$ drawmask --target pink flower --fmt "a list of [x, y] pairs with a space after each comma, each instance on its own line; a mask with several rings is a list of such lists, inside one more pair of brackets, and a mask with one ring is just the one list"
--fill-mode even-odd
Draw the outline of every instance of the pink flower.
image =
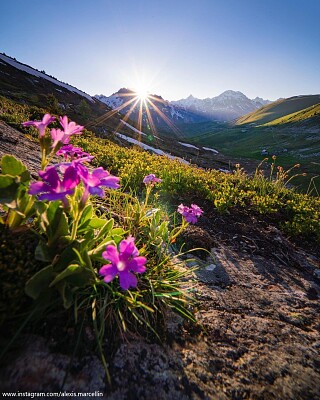
[[43, 121], [28, 121], [21, 124], [25, 127], [29, 126], [33, 126], [37, 128], [41, 137], [43, 137], [45, 134], [46, 127], [52, 122], [55, 120], [55, 117], [53, 117], [49, 114], [45, 114], [42, 120]]
[[52, 148], [56, 147], [56, 145], [60, 142], [64, 144], [66, 144], [69, 142], [70, 138], [71, 137], [65, 137], [65, 136], [64, 132], [60, 129], [56, 129], [52, 128], [50, 132], [52, 140], [53, 140]]
[[153, 174], [148, 174], [150, 175], [145, 176], [143, 180], [143, 184], [144, 183], [147, 185], [151, 183], [152, 184], [158, 183], [162, 182], [162, 179], [158, 178]]
[[63, 129], [64, 130], [58, 129], [52, 129], [50, 133], [53, 140], [52, 148], [56, 147], [59, 142], [63, 144], [68, 144], [70, 140], [70, 137], [74, 134], [81, 134], [84, 127], [76, 124], [74, 121], [68, 122], [68, 120], [67, 116], [63, 116], [65, 117], [60, 117], [60, 123]]
[[197, 223], [199, 217], [202, 215], [203, 211], [200, 207], [192, 203], [190, 208], [181, 204], [178, 207], [177, 211], [184, 217], [186, 221], [193, 224]]
[[70, 136], [74, 134], [81, 134], [84, 127], [76, 124], [74, 121], [68, 122], [68, 117], [66, 116], [63, 117], [60, 117], [60, 123], [64, 130], [64, 132], [66, 136]]
[[99, 271], [100, 275], [104, 276], [104, 281], [107, 283], [111, 282], [116, 276], [119, 276], [120, 285], [123, 290], [127, 290], [131, 287], [137, 287], [137, 277], [132, 273], [144, 273], [146, 269], [145, 265], [147, 261], [146, 257], [139, 256], [139, 252], [134, 243], [135, 237], [130, 236], [126, 239], [121, 241], [119, 245], [119, 251], [116, 246], [110, 245], [106, 246], [106, 250], [102, 254], [103, 258], [111, 262], [110, 263], [103, 265]]

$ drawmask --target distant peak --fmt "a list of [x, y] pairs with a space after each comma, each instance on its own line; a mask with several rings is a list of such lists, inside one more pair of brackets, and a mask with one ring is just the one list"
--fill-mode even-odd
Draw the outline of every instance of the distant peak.
[[245, 96], [242, 92], [238, 91], [231, 90], [227, 90], [225, 91], [219, 95], [222, 96], [237, 96], [242, 95], [240, 96]]
[[123, 94], [130, 93], [133, 91], [126, 88], [121, 88], [117, 91], [119, 92], [114, 93], [115, 95], [118, 94]]

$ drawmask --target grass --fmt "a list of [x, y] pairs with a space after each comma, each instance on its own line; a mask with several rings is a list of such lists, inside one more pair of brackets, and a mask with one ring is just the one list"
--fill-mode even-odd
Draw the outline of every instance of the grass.
[[295, 112], [290, 114], [288, 114], [283, 117], [275, 119], [270, 122], [264, 124], [264, 126], [273, 126], [285, 124], [291, 124], [302, 123], [307, 124], [308, 120], [312, 118], [312, 125], [315, 125], [315, 119], [316, 117], [320, 123], [320, 104], [316, 104], [311, 106], [300, 111]]
[[259, 125], [264, 124], [293, 113], [303, 110], [319, 103], [319, 95], [311, 95], [307, 96], [299, 96], [293, 97], [286, 99], [282, 99], [264, 106], [258, 110], [244, 116], [238, 119], [236, 123], [238, 125], [252, 124]]

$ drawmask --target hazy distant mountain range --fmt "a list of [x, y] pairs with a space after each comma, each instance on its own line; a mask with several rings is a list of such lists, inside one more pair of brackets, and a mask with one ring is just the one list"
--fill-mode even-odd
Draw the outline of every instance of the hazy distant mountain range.
[[228, 90], [217, 96], [212, 98], [200, 99], [196, 98], [191, 95], [187, 98], [171, 102], [171, 104], [176, 105], [190, 111], [203, 114], [213, 120], [222, 120], [229, 121], [244, 115], [258, 109], [264, 105], [271, 103], [271, 101], [257, 97], [254, 99], [250, 99], [241, 92], [239, 91]]
[[[272, 101], [260, 98], [250, 99], [242, 93], [238, 91], [227, 90], [218, 96], [212, 98], [200, 99], [196, 98], [191, 95], [185, 99], [174, 101], [166, 101], [161, 96], [155, 95], [151, 95], [151, 101], [160, 108], [165, 115], [171, 119], [180, 122], [200, 122], [208, 120], [211, 121], [230, 121], [256, 110]], [[94, 96], [109, 106], [114, 109], [122, 106], [127, 101], [135, 97], [134, 93], [128, 89], [123, 88], [110, 96], [100, 95]], [[131, 102], [128, 106], [123, 108], [123, 112], [128, 112], [132, 104]], [[131, 113], [135, 116], [136, 110]], [[152, 105], [149, 104], [152, 110]]]
[[[205, 114], [188, 110], [184, 107], [170, 103], [158, 95], [150, 95], [147, 101], [145, 99], [146, 108], [143, 104], [142, 113], [142, 120], [144, 127], [149, 124], [149, 114], [156, 127], [166, 130], [172, 123], [177, 125], [189, 123], [196, 123], [210, 121], [210, 118]], [[94, 97], [114, 109], [118, 109], [121, 114], [125, 115], [129, 115], [130, 119], [138, 122], [140, 109], [140, 103], [135, 92], [129, 89], [123, 88], [110, 96], [101, 95], [97, 95]]]

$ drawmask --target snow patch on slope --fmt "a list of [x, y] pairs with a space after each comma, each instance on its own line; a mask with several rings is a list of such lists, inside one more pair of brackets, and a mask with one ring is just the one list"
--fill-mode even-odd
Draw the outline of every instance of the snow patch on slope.
[[183, 146], [196, 149], [199, 150], [199, 148], [193, 145], [187, 143], [181, 142], [177, 142]]
[[160, 149], [157, 149], [141, 142], [137, 140], [117, 132], [114, 132], [117, 136], [129, 142], [130, 143], [137, 145], [141, 147], [145, 150], [148, 150], [156, 154], [168, 157], [169, 158], [175, 160], [177, 160], [184, 164], [189, 165], [190, 163], [182, 158], [173, 156], [167, 153], [166, 153]]
[[204, 150], [211, 151], [215, 153], [215, 154], [219, 154], [220, 153], [216, 150], [211, 148], [206, 147], [202, 147]]

